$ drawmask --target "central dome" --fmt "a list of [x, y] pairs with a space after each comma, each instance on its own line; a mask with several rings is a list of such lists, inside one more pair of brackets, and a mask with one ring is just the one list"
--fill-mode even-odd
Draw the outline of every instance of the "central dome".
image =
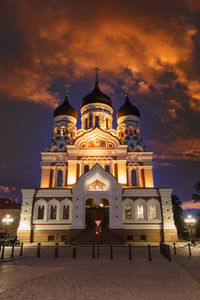
[[99, 89], [98, 80], [96, 80], [95, 87], [92, 92], [85, 96], [82, 100], [81, 104], [81, 108], [86, 105], [89, 104], [98, 103], [102, 104], [106, 104], [110, 106], [112, 109], [113, 105], [111, 99]]

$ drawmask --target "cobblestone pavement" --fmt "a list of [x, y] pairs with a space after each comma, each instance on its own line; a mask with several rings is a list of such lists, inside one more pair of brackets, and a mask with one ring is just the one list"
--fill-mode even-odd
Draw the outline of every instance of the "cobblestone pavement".
[[100, 258], [92, 259], [92, 251], [91, 247], [83, 247], [77, 249], [77, 259], [72, 259], [72, 248], [59, 248], [59, 258], [54, 258], [54, 249], [50, 248], [41, 249], [41, 257], [36, 259], [36, 249], [28, 248], [24, 250], [25, 258], [0, 264], [0, 300], [9, 299], [21, 300], [25, 299], [44, 300], [58, 299], [69, 300], [114, 300], [128, 299], [153, 300], [161, 299], [172, 300], [199, 299], [200, 288], [199, 281], [190, 274], [189, 270], [192, 264], [196, 264], [200, 256], [187, 257], [187, 249], [177, 255], [172, 257], [172, 262], [169, 262], [159, 254], [159, 250], [157, 247], [152, 249], [152, 261], [148, 261], [147, 249], [143, 247], [138, 247], [133, 249], [133, 257], [131, 261], [128, 258], [127, 248], [113, 248], [113, 260], [110, 259], [110, 255], [109, 248], [100, 248]]

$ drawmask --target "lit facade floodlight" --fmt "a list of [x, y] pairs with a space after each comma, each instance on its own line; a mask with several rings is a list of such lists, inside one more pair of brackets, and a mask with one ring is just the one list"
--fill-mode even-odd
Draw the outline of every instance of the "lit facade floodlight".
[[2, 223], [5, 225], [11, 225], [14, 221], [14, 220], [9, 214], [7, 215], [2, 219]]
[[190, 234], [190, 239], [192, 243], [192, 227], [195, 225], [196, 221], [196, 220], [192, 215], [188, 215], [187, 218], [184, 219], [185, 222], [188, 226], [190, 230], [189, 232]]

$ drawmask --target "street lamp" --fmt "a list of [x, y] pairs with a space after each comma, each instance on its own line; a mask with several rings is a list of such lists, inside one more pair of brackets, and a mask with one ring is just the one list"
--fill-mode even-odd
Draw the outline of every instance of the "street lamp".
[[188, 215], [187, 218], [184, 219], [185, 222], [188, 226], [190, 230], [189, 233], [190, 235], [190, 239], [192, 243], [192, 226], [194, 226], [194, 225], [196, 221], [196, 220], [192, 215]]
[[2, 219], [2, 223], [5, 225], [11, 225], [13, 222], [14, 220], [9, 214], [7, 215]]

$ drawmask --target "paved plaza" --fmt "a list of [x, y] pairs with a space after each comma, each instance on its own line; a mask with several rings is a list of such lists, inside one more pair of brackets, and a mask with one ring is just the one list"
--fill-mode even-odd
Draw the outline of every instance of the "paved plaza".
[[[128, 253], [128, 248], [113, 248], [113, 259], [110, 259], [110, 251], [109, 247], [100, 248], [100, 258], [92, 258], [92, 251], [91, 247], [85, 247], [77, 248], [77, 256], [74, 260], [72, 257], [72, 248], [65, 247], [59, 248], [59, 258], [54, 258], [54, 248], [41, 248], [41, 258], [36, 258], [36, 248], [32, 248], [24, 247], [24, 256], [11, 261], [0, 262], [0, 300], [14, 299], [18, 300], [25, 299], [40, 299], [44, 300], [48, 299], [79, 300], [105, 300], [138, 299], [153, 300], [160, 299], [173, 300], [196, 299], [200, 299], [200, 249], [192, 249], [192, 256], [188, 257], [188, 248], [178, 248], [176, 256], [172, 255], [172, 261], [170, 262], [160, 255], [158, 247], [152, 247], [152, 261], [148, 261], [148, 253], [146, 247], [134, 247], [132, 250], [132, 260], [129, 260]], [[18, 255], [19, 249], [16, 249], [16, 255]], [[9, 252], [5, 255], [9, 256]]]

